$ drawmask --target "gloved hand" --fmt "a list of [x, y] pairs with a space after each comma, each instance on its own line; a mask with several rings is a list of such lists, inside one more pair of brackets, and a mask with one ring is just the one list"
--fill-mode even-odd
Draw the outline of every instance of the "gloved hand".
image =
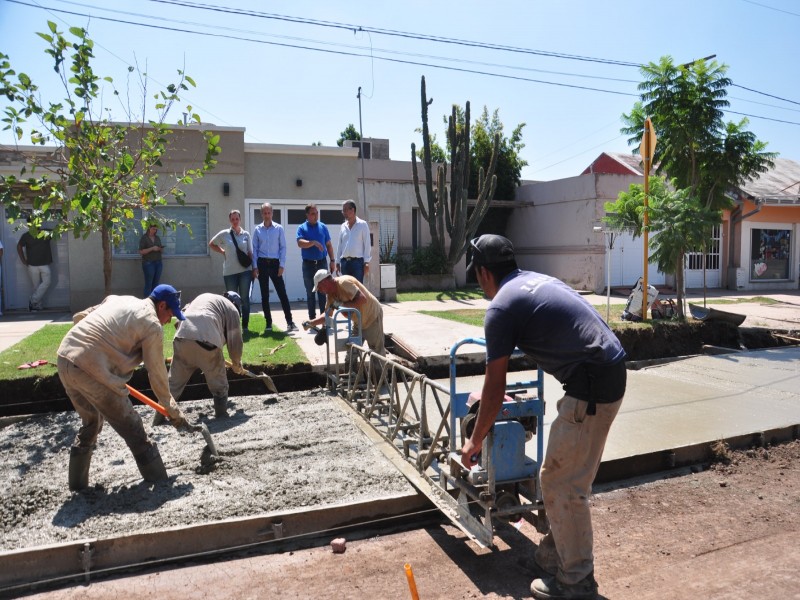
[[238, 363], [233, 363], [232, 366], [232, 370], [235, 374], [240, 375], [246, 375], [246, 371], [241, 363], [240, 362]]
[[186, 420], [184, 415], [178, 406], [174, 398], [170, 396], [169, 400], [166, 404], [160, 403], [167, 411], [170, 422], [173, 426], [179, 429], [186, 425]]
[[304, 330], [308, 330], [311, 328], [311, 324], [310, 321], [305, 321], [301, 323]]

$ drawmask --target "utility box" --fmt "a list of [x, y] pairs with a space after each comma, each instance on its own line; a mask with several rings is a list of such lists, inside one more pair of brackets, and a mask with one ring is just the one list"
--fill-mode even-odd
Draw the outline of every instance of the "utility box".
[[380, 264], [380, 283], [381, 295], [380, 300], [386, 302], [393, 302], [397, 299], [396, 266], [394, 263]]

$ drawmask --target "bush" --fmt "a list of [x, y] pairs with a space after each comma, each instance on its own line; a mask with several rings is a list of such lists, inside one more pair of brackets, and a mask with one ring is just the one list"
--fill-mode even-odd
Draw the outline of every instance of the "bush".
[[446, 257], [437, 249], [431, 246], [427, 246], [429, 247], [416, 249], [410, 257], [406, 255], [397, 257], [397, 275], [403, 275], [447, 274], [451, 272], [448, 267]]

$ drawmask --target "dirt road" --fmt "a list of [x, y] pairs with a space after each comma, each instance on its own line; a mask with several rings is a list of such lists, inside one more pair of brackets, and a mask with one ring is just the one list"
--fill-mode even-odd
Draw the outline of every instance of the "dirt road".
[[[617, 600], [758, 598], [764, 600], [799, 599], [800, 540], [800, 440], [785, 445], [730, 454], [730, 464], [719, 463], [707, 469], [683, 470], [666, 479], [634, 482], [597, 492], [592, 502], [595, 528], [596, 573], [603, 598]], [[449, 524], [349, 542], [345, 554], [333, 554], [327, 546], [274, 555], [248, 557], [140, 574], [29, 596], [41, 600], [117, 598], [201, 599], [284, 598], [411, 598], [403, 566], [411, 563], [420, 598], [526, 598], [533, 574], [527, 566], [539, 535], [525, 523], [519, 533], [509, 526], [498, 535], [496, 551], [480, 550]]]

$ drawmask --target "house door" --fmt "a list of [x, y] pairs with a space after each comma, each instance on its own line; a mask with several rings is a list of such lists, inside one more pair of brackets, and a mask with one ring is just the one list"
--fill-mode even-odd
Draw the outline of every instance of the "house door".
[[[273, 208], [273, 221], [282, 225], [284, 229], [287, 250], [284, 277], [289, 301], [306, 301], [306, 296], [302, 273], [302, 261], [299, 247], [296, 242], [296, 230], [305, 220], [305, 201], [299, 203], [295, 200], [258, 200], [248, 199], [246, 203], [246, 229], [253, 233], [256, 226], [262, 222], [261, 213], [261, 206], [265, 201], [269, 201]], [[341, 201], [317, 201], [316, 204], [320, 212], [320, 219], [328, 228], [334, 248], [337, 248], [340, 225], [343, 220], [341, 209]], [[259, 282], [255, 281], [251, 289], [250, 302], [256, 305], [252, 310], [261, 305], [261, 296]], [[270, 281], [270, 303], [279, 303], [273, 286]]]
[[721, 288], [721, 252], [722, 242], [721, 225], [715, 225], [705, 254], [698, 252], [687, 253], [685, 263], [685, 282], [686, 288], [704, 288], [704, 274], [703, 267], [705, 263], [705, 288]]
[[[26, 229], [23, 227], [17, 231], [14, 230], [25, 221], [9, 223], [3, 217], [2, 230], [2, 240], [4, 248], [2, 266], [3, 310], [27, 310], [30, 296], [34, 290], [26, 268], [18, 258], [16, 246]], [[51, 266], [51, 284], [44, 297], [43, 304], [46, 309], [69, 309], [70, 303], [68, 238], [65, 234], [58, 240], [51, 243], [53, 262]]]
[[[611, 252], [611, 287], [630, 287], [634, 286], [643, 273], [644, 249], [643, 237], [634, 238], [630, 233], [623, 232], [614, 235], [614, 246]], [[648, 285], [665, 285], [665, 275], [658, 270], [656, 265], [650, 263], [648, 267]]]

